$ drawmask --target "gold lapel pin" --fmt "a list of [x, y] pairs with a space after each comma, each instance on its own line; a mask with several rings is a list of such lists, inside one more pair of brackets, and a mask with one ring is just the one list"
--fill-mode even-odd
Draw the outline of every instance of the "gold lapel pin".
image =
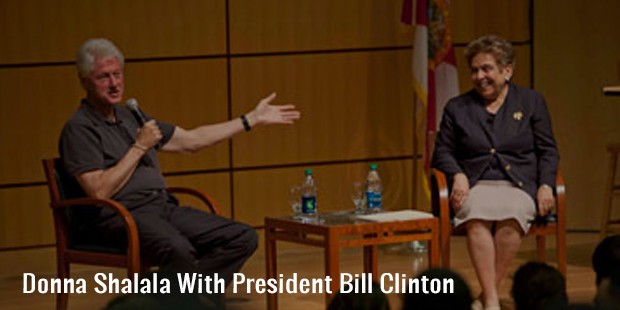
[[513, 114], [513, 118], [516, 120], [520, 121], [523, 117], [523, 113], [519, 111], [520, 112], [516, 112]]

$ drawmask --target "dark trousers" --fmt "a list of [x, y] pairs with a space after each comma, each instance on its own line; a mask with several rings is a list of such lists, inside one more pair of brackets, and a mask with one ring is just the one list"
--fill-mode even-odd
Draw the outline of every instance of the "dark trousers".
[[[203, 211], [189, 207], [182, 207], [177, 205], [175, 199], [162, 199], [154, 200], [147, 204], [130, 210], [139, 231], [141, 257], [148, 262], [159, 266], [162, 273], [197, 273], [210, 276], [217, 275], [225, 280], [227, 285], [231, 280], [234, 273], [239, 271], [245, 262], [256, 250], [258, 243], [258, 237], [255, 229], [245, 224], [237, 222]], [[126, 239], [126, 231], [120, 218], [116, 216], [104, 220], [96, 224], [95, 228], [100, 236], [104, 235], [107, 241]]]

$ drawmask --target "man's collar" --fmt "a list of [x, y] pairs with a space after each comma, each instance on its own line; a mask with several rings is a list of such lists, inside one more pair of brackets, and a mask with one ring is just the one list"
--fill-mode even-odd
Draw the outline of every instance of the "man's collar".
[[115, 117], [116, 115], [116, 121], [113, 121], [106, 118], [102, 113], [97, 110], [93, 104], [89, 102], [86, 98], [82, 98], [81, 105], [85, 108], [88, 113], [93, 119], [94, 120], [100, 123], [100, 122], [104, 122], [109, 125], [113, 125], [122, 123], [122, 120], [118, 118], [118, 108], [117, 106], [113, 106], [114, 112]]

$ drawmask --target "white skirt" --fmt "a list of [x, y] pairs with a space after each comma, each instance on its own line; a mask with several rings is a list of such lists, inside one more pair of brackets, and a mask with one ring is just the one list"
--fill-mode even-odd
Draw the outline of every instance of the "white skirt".
[[456, 228], [464, 228], [459, 226], [468, 221], [474, 219], [489, 221], [501, 221], [511, 219], [517, 220], [524, 233], [527, 233], [536, 215], [536, 208], [535, 203], [531, 196], [524, 191], [514, 186], [511, 182], [503, 180], [482, 180], [477, 182], [475, 186], [470, 189], [468, 196], [463, 205], [456, 212], [454, 219]]

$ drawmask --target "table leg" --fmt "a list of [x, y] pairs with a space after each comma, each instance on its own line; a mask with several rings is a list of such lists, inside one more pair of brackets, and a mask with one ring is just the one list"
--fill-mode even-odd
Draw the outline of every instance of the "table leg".
[[[265, 248], [266, 272], [267, 279], [276, 278], [277, 268], [277, 256], [276, 241], [272, 235], [273, 229], [266, 226], [265, 231], [265, 241], [266, 239]], [[272, 310], [278, 310], [278, 297], [277, 293], [271, 294], [267, 293], [267, 309]]]
[[[435, 221], [431, 227], [431, 239], [429, 243], [430, 245], [429, 253], [430, 267], [440, 267], [440, 242], [439, 233], [440, 235], [438, 221]], [[449, 248], [449, 243], [448, 246]]]
[[378, 282], [379, 278], [378, 271], [378, 245], [368, 245], [364, 247], [364, 258], [363, 256], [364, 262], [364, 273], [371, 273], [374, 281]]
[[331, 294], [326, 291], [326, 308], [329, 304], [329, 303], [335, 294], [339, 291], [340, 285], [339, 258], [339, 251], [338, 236], [333, 233], [328, 233], [326, 237], [325, 254], [325, 275], [331, 277]]

